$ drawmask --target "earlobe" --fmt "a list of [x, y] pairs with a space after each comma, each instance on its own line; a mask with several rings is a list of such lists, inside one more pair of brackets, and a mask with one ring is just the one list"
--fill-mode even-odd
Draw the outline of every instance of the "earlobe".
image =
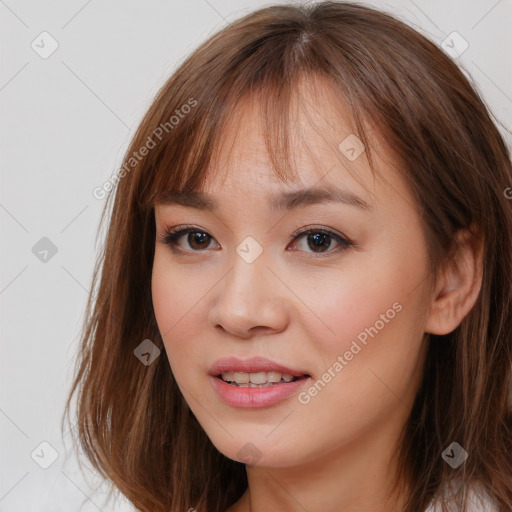
[[484, 239], [476, 234], [476, 230], [465, 229], [458, 232], [456, 237], [460, 245], [460, 253], [447, 262], [438, 276], [435, 289], [430, 301], [429, 314], [424, 328], [425, 332], [440, 335], [448, 334], [456, 328], [473, 307], [478, 297], [482, 285]]

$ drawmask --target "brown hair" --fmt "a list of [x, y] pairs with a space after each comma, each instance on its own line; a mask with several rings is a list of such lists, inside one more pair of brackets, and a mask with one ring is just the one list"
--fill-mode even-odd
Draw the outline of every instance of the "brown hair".
[[[166, 356], [145, 367], [134, 355], [135, 348], [146, 338], [164, 350], [154, 316], [150, 284], [155, 241], [154, 204], [169, 190], [194, 190], [203, 185], [223, 128], [248, 93], [259, 94], [265, 123], [266, 142], [276, 174], [285, 180], [293, 172], [288, 163], [288, 113], [290, 98], [301, 78], [307, 75], [327, 79], [351, 113], [371, 164], [371, 145], [366, 126], [373, 125], [392, 152], [417, 202], [417, 209], [423, 219], [433, 277], [446, 260], [455, 256], [455, 234], [466, 227], [485, 239], [482, 285], [476, 304], [455, 330], [446, 336], [425, 335], [429, 346], [422, 382], [397, 448], [400, 463], [397, 481], [411, 481], [405, 512], [422, 511], [447, 483], [457, 477], [464, 492], [470, 482], [479, 481], [502, 512], [512, 509], [512, 419], [510, 399], [512, 360], [512, 203], [504, 193], [512, 184], [512, 169], [509, 151], [482, 99], [459, 67], [432, 42], [394, 17], [356, 3], [323, 2], [310, 5], [279, 5], [263, 8], [230, 24], [199, 47], [185, 60], [161, 89], [135, 134], [103, 211], [102, 223], [111, 210], [107, 236], [96, 264], [73, 385], [66, 406], [68, 417], [71, 398], [78, 390], [77, 421], [79, 442], [93, 466], [141, 511], [185, 511], [192, 507], [201, 512], [224, 512], [248, 487], [244, 464], [224, 457], [212, 444], [188, 407], [174, 379]], [[452, 469], [440, 455], [455, 440], [470, 454], [458, 469]]]

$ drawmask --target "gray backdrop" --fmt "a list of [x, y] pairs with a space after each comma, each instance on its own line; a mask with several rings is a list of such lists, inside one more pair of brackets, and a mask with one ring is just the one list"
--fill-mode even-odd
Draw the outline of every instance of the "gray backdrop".
[[[0, 506], [1, 512], [131, 510], [127, 503], [104, 504], [104, 485], [95, 493], [92, 488], [102, 482], [86, 468], [81, 472], [67, 441], [60, 436], [60, 420], [72, 373], [72, 367], [97, 248], [95, 238], [103, 201], [95, 198], [91, 192], [117, 170], [126, 147], [154, 95], [179, 62], [209, 35], [243, 14], [269, 3], [257, 0], [121, 1], [105, 0], [37, 1], [0, 0], [2, 58], [0, 83], [2, 182], [0, 201], [0, 219], [2, 230], [0, 292], [1, 309], [0, 428], [1, 435]], [[508, 0], [399, 0], [371, 3], [399, 15], [441, 46], [446, 39], [458, 55], [457, 60], [468, 71], [494, 113], [510, 130], [512, 118], [512, 68], [510, 57], [512, 46], [512, 2]]]

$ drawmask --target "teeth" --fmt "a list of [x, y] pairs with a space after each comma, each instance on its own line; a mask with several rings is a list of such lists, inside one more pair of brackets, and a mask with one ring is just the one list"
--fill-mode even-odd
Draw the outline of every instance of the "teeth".
[[264, 384], [268, 382], [267, 376], [267, 372], [260, 372], [256, 373], [250, 373], [250, 382], [254, 384]]
[[277, 372], [268, 372], [267, 375], [267, 382], [274, 383], [279, 383], [283, 375], [281, 373]]
[[222, 372], [222, 379], [227, 382], [230, 382], [241, 385], [247, 385], [244, 387], [265, 387], [279, 383], [283, 381], [286, 382], [290, 382], [295, 378], [291, 375], [287, 374], [281, 374], [280, 372], [273, 371], [269, 372], [257, 372], [253, 373], [237, 372]]
[[249, 374], [245, 373], [238, 372], [234, 372], [234, 381], [238, 383], [249, 383], [250, 379], [250, 378]]

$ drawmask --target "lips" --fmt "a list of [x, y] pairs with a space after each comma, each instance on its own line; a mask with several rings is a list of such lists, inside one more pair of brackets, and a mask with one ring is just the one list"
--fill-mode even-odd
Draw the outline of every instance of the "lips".
[[[289, 400], [307, 386], [311, 381], [311, 375], [304, 370], [284, 365], [262, 357], [254, 357], [247, 359], [239, 359], [235, 357], [228, 357], [217, 360], [209, 369], [209, 380], [213, 390], [224, 403], [235, 408], [260, 408], [276, 406], [281, 402]], [[247, 378], [241, 379], [241, 374], [250, 374], [250, 382], [242, 384], [225, 381], [233, 379], [246, 382]], [[280, 382], [269, 382], [271, 371], [282, 375]], [[267, 382], [259, 385], [254, 383], [261, 379], [261, 372], [267, 372]], [[227, 380], [221, 377], [223, 373]], [[276, 380], [276, 375], [272, 376]], [[290, 381], [290, 376], [294, 378]], [[283, 377], [288, 374], [287, 378]]]
[[310, 377], [311, 375], [304, 370], [289, 367], [268, 359], [260, 357], [254, 357], [243, 360], [235, 357], [226, 357], [218, 360], [211, 366], [208, 372], [210, 376], [218, 377], [225, 372], [242, 372], [246, 373], [269, 372], [278, 372], [284, 374], [288, 374], [298, 378], [303, 377]]

